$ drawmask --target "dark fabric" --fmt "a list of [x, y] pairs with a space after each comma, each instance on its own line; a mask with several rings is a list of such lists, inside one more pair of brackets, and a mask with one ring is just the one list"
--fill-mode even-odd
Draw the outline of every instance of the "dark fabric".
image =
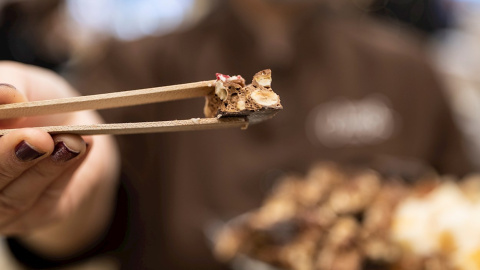
[[[216, 72], [234, 75], [239, 73], [249, 80], [260, 69], [271, 68], [273, 73], [273, 88], [281, 97], [284, 110], [270, 121], [249, 127], [247, 131], [225, 130], [119, 136], [124, 166], [130, 177], [130, 191], [136, 204], [132, 233], [139, 234], [134, 243], [127, 241], [123, 243], [133, 248], [120, 257], [124, 269], [222, 269], [226, 267], [216, 262], [211, 253], [206, 231], [215, 221], [226, 220], [258, 206], [271, 184], [282, 175], [289, 172], [304, 173], [313, 162], [320, 160], [332, 160], [343, 163], [373, 166], [390, 174], [399, 174], [415, 179], [415, 175], [425, 170], [424, 163], [441, 172], [460, 175], [468, 172], [469, 166], [461, 147], [461, 139], [452, 119], [440, 87], [419, 43], [400, 30], [376, 24], [366, 19], [360, 20], [332, 14], [321, 10], [303, 18], [302, 26], [291, 39], [291, 50], [280, 57], [276, 57], [276, 47], [261, 51], [257, 39], [228, 6], [224, 6], [194, 28], [163, 37], [151, 38], [127, 44], [110, 43], [105, 57], [78, 70], [75, 84], [85, 94], [143, 88], [213, 79]], [[310, 138], [311, 116], [316, 107], [338, 101], [348, 104], [366, 100], [371, 97], [379, 97], [391, 109], [394, 128], [393, 133], [382, 140], [346, 144], [329, 147]], [[106, 111], [102, 114], [110, 122], [153, 121], [202, 117], [203, 98]]]
[[367, 11], [371, 14], [383, 19], [387, 19], [397, 23], [400, 22], [417, 29], [427, 34], [434, 34], [449, 27], [452, 27], [454, 23], [453, 13], [453, 9], [448, 1], [434, 0], [419, 0], [415, 1], [393, 0], [377, 0]]
[[69, 56], [66, 50], [65, 41], [58, 38], [56, 40], [55, 49], [46, 41], [48, 33], [51, 29], [50, 23], [54, 23], [55, 14], [63, 2], [59, 0], [45, 0], [43, 1], [14, 1], [3, 6], [0, 11], [0, 60], [10, 60], [58, 71], [64, 63], [68, 60]]

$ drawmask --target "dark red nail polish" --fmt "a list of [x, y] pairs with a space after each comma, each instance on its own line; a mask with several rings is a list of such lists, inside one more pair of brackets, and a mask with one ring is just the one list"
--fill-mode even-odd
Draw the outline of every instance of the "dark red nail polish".
[[18, 144], [15, 148], [15, 154], [18, 159], [25, 162], [34, 160], [44, 155], [46, 153], [42, 153], [37, 151], [24, 140]]
[[74, 151], [72, 149], [68, 148], [64, 142], [58, 142], [55, 146], [53, 152], [51, 156], [52, 160], [56, 162], [65, 162], [70, 160], [74, 158], [80, 154], [80, 152]]

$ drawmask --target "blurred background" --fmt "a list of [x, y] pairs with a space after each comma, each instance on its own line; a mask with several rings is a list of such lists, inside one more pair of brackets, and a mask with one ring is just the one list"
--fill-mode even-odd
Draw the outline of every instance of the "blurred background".
[[[209, 13], [215, 1], [211, 0], [44, 0], [40, 1], [18, 0], [0, 0], [0, 59], [16, 61], [48, 68], [60, 73], [79, 62], [86, 62], [102, 55], [103, 45], [113, 39], [127, 41], [137, 40], [149, 36], [159, 36], [191, 27]], [[480, 45], [480, 0], [353, 0], [358, 13], [375, 18], [389, 24], [394, 24], [420, 35], [430, 46], [430, 50], [445, 83], [446, 94], [455, 113], [457, 123], [464, 134], [469, 154], [476, 166], [480, 169], [480, 136], [476, 136], [480, 131], [480, 82], [476, 75], [480, 68], [480, 53], [477, 49]]]
[[[107, 39], [134, 40], [149, 36], [164, 35], [193, 25], [208, 13], [215, 1], [211, 0], [50, 0], [39, 1], [19, 0], [1, 0], [0, 5], [2, 9], [1, 24], [2, 43], [2, 59], [13, 60], [60, 70], [62, 66], [78, 57], [89, 57], [81, 54], [86, 54], [93, 48], [99, 47]], [[475, 17], [480, 1], [476, 0], [352, 0], [358, 12], [416, 31], [428, 38], [446, 31], [453, 35], [453, 31], [474, 31]], [[461, 38], [458, 34], [457, 39]]]
[[[211, 0], [45, 0], [39, 1], [17, 0], [0, 0], [0, 59], [16, 61], [48, 68], [60, 73], [79, 62], [86, 62], [102, 55], [104, 45], [110, 40], [132, 41], [151, 36], [159, 36], [191, 27], [209, 13], [215, 1]], [[480, 25], [480, 0], [352, 0], [358, 13], [404, 28], [421, 36], [430, 47], [430, 51], [439, 71], [443, 74], [446, 92], [459, 126], [464, 134], [469, 154], [476, 167], [480, 169], [480, 136], [476, 136], [480, 131], [480, 87], [476, 74], [480, 68], [480, 52], [475, 49], [479, 47]]]
[[1, 60], [12, 60], [44, 67], [60, 72], [64, 66], [76, 59], [90, 57], [99, 51], [106, 40], [110, 39], [133, 40], [152, 35], [162, 35], [194, 23], [208, 12], [209, 0], [173, 0], [163, 1], [110, 0], [101, 1], [89, 0], [84, 1], [76, 0], [47, 0], [43, 1], [3, 0], [0, 2], [1, 12], [1, 38], [2, 42], [1, 55]]
[[[102, 58], [111, 42], [133, 42], [154, 36], [158, 37], [191, 29], [212, 11], [214, 4], [222, 1], [203, 0], [0, 0], [0, 60], [11, 60], [43, 67], [54, 71], [71, 81], [75, 79], [75, 71], [78, 66], [85, 66]], [[351, 7], [346, 13], [352, 12], [359, 18], [373, 18], [377, 23], [393, 25], [416, 37], [426, 46], [428, 54], [444, 86], [444, 94], [453, 112], [455, 123], [462, 132], [464, 147], [476, 169], [480, 171], [480, 79], [477, 74], [480, 70], [480, 0], [350, 0]], [[334, 8], [342, 9], [339, 1], [326, 1]], [[282, 2], [287, 0], [268, 0]], [[302, 0], [306, 2], [316, 0]]]

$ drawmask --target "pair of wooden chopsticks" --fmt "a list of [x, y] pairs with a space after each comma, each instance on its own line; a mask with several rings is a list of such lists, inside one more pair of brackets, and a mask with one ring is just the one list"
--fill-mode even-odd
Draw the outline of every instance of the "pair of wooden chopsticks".
[[[62, 113], [84, 110], [93, 110], [122, 107], [167, 101], [206, 96], [214, 89], [215, 80], [211, 80], [184, 84], [103, 94], [59, 99], [0, 105], [0, 119], [4, 119]], [[198, 118], [186, 120], [108, 124], [65, 126], [60, 126], [38, 127], [52, 134], [67, 133], [83, 135], [110, 134], [125, 134], [200, 130], [235, 127], [246, 128], [249, 122], [249, 117], [228, 117], [224, 118]], [[4, 129], [0, 131], [0, 136], [9, 133], [15, 129]], [[268, 118], [261, 116], [260, 121]], [[255, 121], [258, 122], [257, 116]]]

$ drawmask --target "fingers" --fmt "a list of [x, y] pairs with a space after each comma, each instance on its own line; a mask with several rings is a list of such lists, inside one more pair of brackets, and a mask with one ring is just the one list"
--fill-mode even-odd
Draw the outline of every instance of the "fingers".
[[[63, 219], [68, 216], [68, 212], [74, 210], [76, 202], [66, 193], [65, 189], [71, 181], [79, 166], [82, 164], [91, 148], [89, 143], [85, 150], [80, 152], [80, 154], [74, 158], [67, 161], [59, 161], [63, 163], [54, 166], [66, 165], [59, 176], [47, 187], [43, 186], [37, 190], [44, 189], [40, 192], [30, 193], [30, 195], [23, 194], [26, 198], [22, 199], [25, 204], [32, 204], [34, 205], [13, 218], [0, 220], [0, 232], [7, 235], [20, 235], [31, 232], [33, 229], [40, 228], [44, 226]], [[39, 162], [38, 166], [43, 165]], [[31, 196], [35, 198], [28, 198]]]
[[26, 100], [25, 96], [21, 93], [12, 85], [4, 83], [0, 83], [0, 104], [7, 104], [21, 102], [27, 101]]
[[[6, 104], [22, 102], [28, 101], [27, 100], [23, 94], [18, 91], [15, 87], [9, 84], [1, 83], [0, 84], [0, 105], [2, 104]], [[3, 119], [1, 120], [0, 121], [0, 126], [5, 127], [9, 127], [19, 123], [20, 119]]]
[[[59, 198], [62, 194], [72, 178], [73, 173], [78, 169], [84, 159], [89, 153], [92, 148], [93, 143], [93, 139], [90, 137], [84, 137], [83, 139], [84, 141], [85, 151], [82, 151], [77, 159], [73, 160], [74, 164], [64, 171], [47, 189], [43, 194], [50, 199], [55, 198]], [[86, 184], [84, 181], [84, 185]]]
[[49, 70], [33, 66], [15, 62], [7, 61], [0, 61], [0, 83], [6, 83], [14, 86], [27, 97], [28, 100], [32, 101], [68, 97], [76, 94], [75, 90], [61, 77], [57, 74]]
[[83, 163], [91, 149], [91, 144], [89, 144], [84, 154], [81, 153], [78, 157], [70, 161], [71, 165], [63, 171], [61, 175], [43, 191], [34, 203], [34, 206], [18, 219], [13, 222], [5, 224], [2, 229], [11, 233], [29, 232], [32, 226], [28, 224], [34, 224], [38, 227], [54, 222], [59, 221], [66, 217], [77, 208], [83, 199], [78, 197], [86, 196], [88, 194], [83, 194], [79, 195], [78, 189], [89, 184], [84, 181], [81, 183], [76, 183], [75, 189], [69, 189], [72, 188], [71, 182], [78, 170], [78, 167]]
[[48, 133], [34, 129], [26, 129], [22, 130], [14, 131], [0, 138], [0, 191], [27, 170], [48, 156], [54, 149], [53, 141]]
[[37, 200], [49, 185], [50, 185], [74, 164], [81, 157], [86, 153], [86, 144], [79, 135], [56, 135], [53, 139], [55, 145], [53, 151], [50, 156], [37, 163], [22, 174], [0, 192], [0, 200], [11, 209], [18, 210], [22, 210], [29, 209]]
[[[56, 74], [50, 71], [36, 67], [8, 61], [0, 61], [0, 83], [13, 85], [18, 91], [17, 95], [21, 93], [23, 101], [31, 101], [55, 99], [78, 95], [72, 87], [62, 78]], [[51, 125], [65, 125], [71, 114], [56, 114], [54, 115], [29, 117], [22, 121], [20, 126], [15, 121], [16, 127]], [[11, 101], [9, 98], [10, 102], [4, 102], [6, 103], [20, 102], [18, 101]], [[0, 102], [2, 98], [2, 91], [0, 91]], [[5, 125], [3, 121], [0, 121], [0, 125]], [[12, 123], [7, 124], [12, 125]]]

